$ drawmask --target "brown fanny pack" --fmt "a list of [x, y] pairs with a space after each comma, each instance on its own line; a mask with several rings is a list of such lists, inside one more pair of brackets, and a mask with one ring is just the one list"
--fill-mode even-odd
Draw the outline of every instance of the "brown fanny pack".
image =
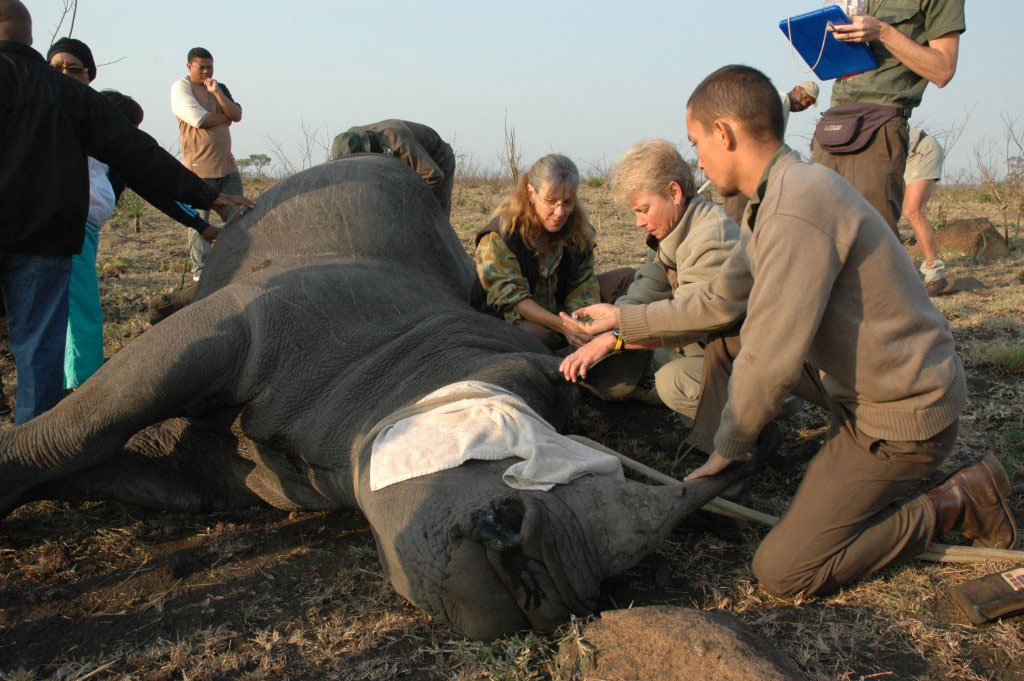
[[824, 112], [815, 129], [814, 139], [824, 150], [833, 153], [852, 153], [860, 151], [867, 146], [875, 132], [892, 118], [904, 115], [904, 109], [876, 104], [849, 103], [835, 106]]

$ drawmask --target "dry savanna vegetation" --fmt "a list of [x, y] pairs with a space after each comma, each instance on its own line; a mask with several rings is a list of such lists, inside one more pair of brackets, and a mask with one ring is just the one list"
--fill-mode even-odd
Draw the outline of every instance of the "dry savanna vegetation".
[[[358, 512], [285, 513], [266, 507], [204, 515], [158, 512], [110, 502], [76, 503], [37, 502], [21, 508], [0, 524], [0, 678], [8, 681], [110, 679], [483, 679], [518, 681], [571, 678], [559, 669], [555, 654], [560, 643], [580, 635], [577, 622], [548, 637], [527, 632], [488, 643], [465, 641], [397, 596], [382, 575], [370, 530]], [[979, 627], [968, 625], [944, 595], [950, 586], [1005, 566], [912, 562], [892, 567], [828, 597], [797, 602], [772, 599], [754, 581], [749, 562], [765, 529], [694, 516], [636, 568], [607, 582], [603, 608], [660, 603], [733, 612], [797, 663], [807, 679], [1024, 679], [1024, 619], [1011, 619]], [[1016, 485], [1011, 505], [1024, 520], [1024, 469], [1016, 465], [1024, 443], [1024, 261], [1018, 226], [1009, 226], [1010, 256], [985, 265], [964, 254], [946, 253], [948, 267], [956, 276], [974, 276], [985, 286], [934, 301], [950, 320], [969, 373], [970, 405], [963, 415], [960, 443], [946, 470], [972, 455], [992, 451], [1002, 458]], [[136, 234], [134, 218], [123, 209], [102, 232], [98, 266], [104, 310], [107, 355], [112, 355], [148, 328], [143, 316], [146, 299], [186, 281], [186, 231], [146, 207]], [[636, 403], [601, 403], [585, 397], [570, 427], [677, 478], [700, 462], [675, 448], [684, 432], [672, 413]], [[781, 514], [824, 433], [825, 415], [809, 407], [785, 425], [785, 442], [774, 465], [751, 484], [751, 505], [768, 513]], [[604, 177], [587, 181], [581, 193], [599, 234], [599, 269], [640, 264], [644, 255], [641, 237], [628, 212], [614, 205]], [[452, 223], [467, 246], [509, 187], [507, 180], [461, 179], [455, 189]], [[993, 202], [991, 190], [966, 186], [941, 187], [929, 206], [932, 219], [988, 216], [1001, 229], [1006, 222], [1004, 205]], [[16, 378], [10, 353], [3, 350], [0, 367], [10, 395]], [[262, 180], [247, 191], [257, 195], [270, 181]]]

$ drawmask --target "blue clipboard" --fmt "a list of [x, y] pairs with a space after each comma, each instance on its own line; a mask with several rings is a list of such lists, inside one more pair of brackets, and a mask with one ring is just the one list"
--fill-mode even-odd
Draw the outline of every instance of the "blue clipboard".
[[792, 35], [792, 46], [813, 70], [816, 76], [822, 81], [857, 74], [878, 68], [879, 62], [866, 43], [846, 43], [838, 41], [831, 32], [826, 31], [829, 21], [833, 24], [851, 24], [850, 20], [842, 9], [835, 5], [830, 5], [825, 7], [780, 21], [778, 25], [788, 41]]

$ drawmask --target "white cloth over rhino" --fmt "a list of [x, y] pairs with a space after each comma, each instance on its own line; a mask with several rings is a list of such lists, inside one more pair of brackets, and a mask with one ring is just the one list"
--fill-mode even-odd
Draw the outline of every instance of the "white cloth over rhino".
[[373, 442], [370, 481], [372, 492], [393, 484], [458, 466], [469, 460], [497, 460], [513, 457], [522, 458], [503, 473], [504, 482], [515, 489], [548, 491], [557, 484], [565, 484], [583, 475], [611, 475], [618, 479], [623, 479], [621, 463], [617, 458], [560, 434], [516, 395], [496, 385], [478, 381], [463, 381], [446, 386], [422, 398], [420, 403], [451, 395], [471, 393], [478, 396], [460, 399], [399, 421], [383, 429]]

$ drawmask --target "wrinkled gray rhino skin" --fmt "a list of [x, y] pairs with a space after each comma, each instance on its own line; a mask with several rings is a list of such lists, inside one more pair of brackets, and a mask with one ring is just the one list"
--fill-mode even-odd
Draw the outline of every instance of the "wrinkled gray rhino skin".
[[262, 196], [256, 209], [234, 221], [219, 239], [193, 303], [141, 335], [56, 408], [23, 426], [0, 433], [0, 516], [31, 499], [118, 499], [150, 507], [194, 512], [247, 506], [262, 501], [282, 509], [361, 509], [370, 523], [386, 573], [397, 592], [468, 637], [488, 639], [522, 629], [552, 630], [571, 616], [594, 612], [602, 580], [635, 564], [683, 517], [711, 499], [736, 476], [662, 488], [587, 476], [547, 493], [514, 491], [500, 479], [510, 461], [477, 462], [370, 492], [366, 435], [375, 423], [441, 386], [466, 379], [486, 380], [514, 391], [558, 427], [578, 394], [556, 374], [557, 361], [527, 334], [470, 308], [467, 303], [474, 266], [425, 184], [409, 168], [386, 156], [370, 155], [331, 162], [293, 176]]

